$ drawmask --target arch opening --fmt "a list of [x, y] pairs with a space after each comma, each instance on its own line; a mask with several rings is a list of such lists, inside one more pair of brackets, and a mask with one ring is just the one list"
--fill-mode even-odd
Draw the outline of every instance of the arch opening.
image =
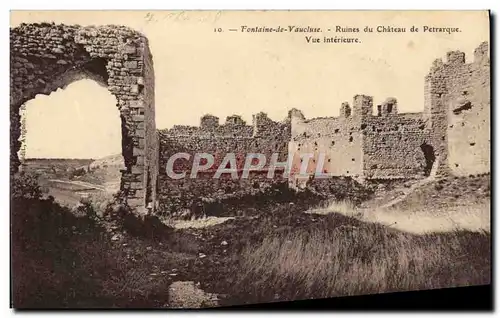
[[[119, 201], [128, 205], [132, 210], [141, 214], [146, 213], [145, 206], [146, 190], [149, 190], [151, 203], [155, 203], [158, 156], [158, 143], [154, 118], [154, 71], [152, 57], [146, 36], [128, 27], [114, 25], [100, 26], [88, 26], [40, 23], [24, 24], [10, 29], [10, 108], [11, 134], [10, 171], [12, 176], [18, 172], [23, 151], [21, 132], [21, 114], [24, 104], [33, 99], [39, 94], [48, 95], [81, 79], [91, 79], [98, 83], [117, 99], [114, 102], [118, 110], [121, 129], [121, 151], [126, 169], [121, 170], [120, 190]], [[145, 174], [147, 170], [151, 177]]]
[[[70, 205], [76, 204], [82, 196], [92, 196], [101, 198], [109, 198], [120, 189], [121, 171], [124, 167], [122, 152], [122, 122], [120, 112], [116, 106], [117, 98], [99, 83], [90, 79], [82, 79], [74, 82], [48, 95], [39, 95], [22, 105], [20, 112], [22, 130], [20, 139], [21, 148], [18, 154], [22, 170], [32, 172], [38, 175], [40, 184], [48, 195], [52, 195], [60, 203]], [[83, 189], [75, 188], [71, 183], [76, 181], [86, 185]]]

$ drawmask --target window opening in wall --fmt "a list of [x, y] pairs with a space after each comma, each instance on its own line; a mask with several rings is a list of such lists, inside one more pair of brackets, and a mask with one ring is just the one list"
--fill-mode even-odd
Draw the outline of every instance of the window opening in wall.
[[470, 101], [465, 100], [460, 102], [459, 106], [452, 110], [455, 115], [458, 115], [462, 113], [462, 112], [466, 110], [470, 110], [472, 107], [472, 105]]
[[434, 149], [430, 144], [425, 143], [420, 146], [420, 147], [424, 155], [425, 161], [424, 176], [429, 176], [434, 164], [436, 157]]

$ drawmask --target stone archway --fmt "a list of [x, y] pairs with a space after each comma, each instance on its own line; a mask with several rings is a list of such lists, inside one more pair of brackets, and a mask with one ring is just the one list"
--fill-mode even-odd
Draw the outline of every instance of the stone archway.
[[146, 37], [135, 31], [122, 26], [92, 26], [86, 27], [48, 23], [24, 24], [10, 30], [10, 106], [11, 132], [10, 169], [12, 174], [17, 173], [20, 163], [17, 153], [21, 146], [19, 139], [21, 127], [19, 109], [22, 105], [39, 94], [48, 94], [77, 80], [89, 77], [104, 86], [116, 97], [122, 124], [122, 153], [126, 169], [122, 171], [121, 186], [121, 196], [130, 207], [140, 213], [145, 212], [145, 206], [156, 201], [156, 183], [158, 163], [158, 143], [155, 124], [154, 91], [154, 74], [152, 58]]

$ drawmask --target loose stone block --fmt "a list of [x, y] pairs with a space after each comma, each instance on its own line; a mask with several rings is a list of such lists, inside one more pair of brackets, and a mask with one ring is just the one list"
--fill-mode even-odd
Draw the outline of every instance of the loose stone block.
[[123, 63], [124, 67], [128, 69], [133, 69], [137, 68], [138, 64], [137, 66], [137, 61], [127, 61]]

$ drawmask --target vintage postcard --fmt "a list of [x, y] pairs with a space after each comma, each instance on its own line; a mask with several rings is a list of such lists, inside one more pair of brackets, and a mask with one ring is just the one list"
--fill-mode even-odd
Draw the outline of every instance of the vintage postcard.
[[490, 170], [491, 163], [490, 18], [489, 11], [12, 11], [10, 25], [10, 128], [12, 308], [191, 308], [228, 307], [341, 297], [428, 290], [491, 285]]

